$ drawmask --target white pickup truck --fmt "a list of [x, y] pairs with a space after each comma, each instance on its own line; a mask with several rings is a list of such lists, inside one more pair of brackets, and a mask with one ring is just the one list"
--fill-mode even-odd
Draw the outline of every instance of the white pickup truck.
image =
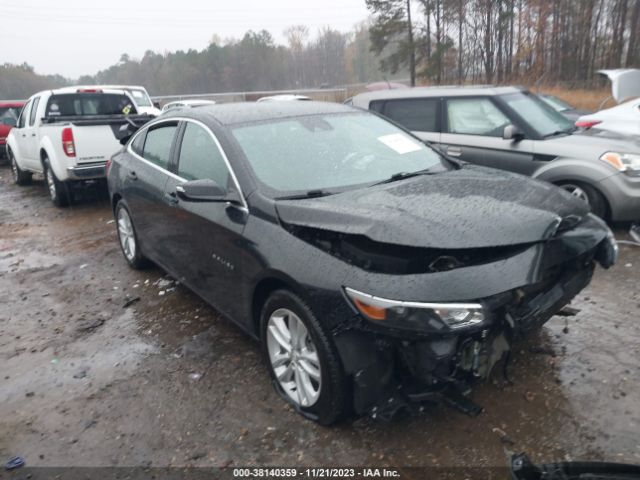
[[119, 128], [127, 124], [138, 126], [150, 120], [152, 116], [138, 114], [135, 102], [128, 91], [120, 89], [93, 87], [70, 87], [40, 92], [29, 98], [16, 125], [7, 136], [7, 155], [11, 164], [13, 179], [19, 185], [29, 184], [33, 173], [44, 174], [52, 202], [58, 206], [66, 206], [71, 202], [73, 183], [104, 178], [106, 163], [121, 147], [118, 137]]

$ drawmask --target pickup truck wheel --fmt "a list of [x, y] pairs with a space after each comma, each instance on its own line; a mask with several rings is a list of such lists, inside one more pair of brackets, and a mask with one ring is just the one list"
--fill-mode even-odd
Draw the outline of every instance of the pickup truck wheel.
[[565, 182], [559, 185], [560, 187], [574, 196], [584, 201], [589, 205], [591, 212], [601, 218], [606, 219], [607, 211], [608, 210], [606, 201], [602, 194], [596, 189], [590, 185], [580, 182], [576, 182], [568, 181], [570, 182]]
[[121, 201], [116, 205], [115, 215], [117, 232], [121, 249], [126, 260], [131, 267], [138, 270], [144, 269], [150, 263], [146, 257], [142, 254], [133, 222], [126, 206]]
[[65, 207], [69, 205], [71, 193], [68, 183], [58, 180], [47, 159], [44, 159], [44, 176], [52, 202], [58, 207]]
[[11, 150], [8, 151], [9, 160], [11, 168], [12, 176], [15, 184], [22, 186], [27, 185], [31, 183], [32, 177], [32, 173], [22, 171], [17, 164], [16, 160]]
[[343, 417], [347, 410], [349, 392], [344, 371], [331, 336], [327, 334], [309, 307], [303, 300], [288, 290], [277, 290], [268, 297], [261, 311], [261, 336], [263, 352], [274, 386], [282, 398], [288, 402], [302, 415], [323, 425], [331, 424]]

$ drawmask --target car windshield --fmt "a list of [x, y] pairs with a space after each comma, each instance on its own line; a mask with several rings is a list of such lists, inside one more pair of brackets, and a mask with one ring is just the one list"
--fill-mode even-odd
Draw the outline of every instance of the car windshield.
[[386, 180], [394, 175], [411, 173], [428, 169], [431, 174], [449, 168], [441, 156], [418, 140], [392, 124], [372, 114], [359, 113], [314, 115], [283, 119], [238, 126], [232, 130], [234, 137], [238, 141], [259, 181], [280, 196], [285, 193], [333, 189], [343, 190], [350, 186], [370, 184]]
[[140, 107], [148, 107], [153, 105], [150, 99], [145, 91], [138, 89], [129, 89], [128, 91], [132, 96], [136, 103]]
[[574, 108], [568, 104], [557, 97], [553, 96], [541, 96], [540, 98], [548, 104], [557, 111], [562, 112], [560, 111], [571, 110]]
[[509, 94], [501, 95], [501, 99], [527, 124], [537, 132], [541, 137], [548, 137], [561, 132], [570, 132], [574, 128], [573, 124], [554, 109], [536, 96], [527, 92], [520, 92]]

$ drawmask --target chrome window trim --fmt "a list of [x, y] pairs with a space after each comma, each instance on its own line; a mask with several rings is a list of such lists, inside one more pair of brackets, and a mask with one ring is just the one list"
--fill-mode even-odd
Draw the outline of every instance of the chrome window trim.
[[[172, 117], [170, 118], [155, 120], [146, 125], [135, 134], [127, 146], [127, 152], [140, 160], [179, 181], [183, 183], [187, 182], [188, 180], [165, 169], [144, 158], [132, 150], [131, 146], [137, 137], [154, 126], [165, 123], [180, 122], [191, 122], [205, 129], [209, 134], [213, 140], [222, 156], [238, 192], [242, 203], [242, 208], [248, 212], [249, 208], [242, 190], [235, 173], [225, 152], [216, 136], [206, 124], [198, 120], [184, 117]], [[178, 153], [178, 162], [179, 160], [179, 151]]]

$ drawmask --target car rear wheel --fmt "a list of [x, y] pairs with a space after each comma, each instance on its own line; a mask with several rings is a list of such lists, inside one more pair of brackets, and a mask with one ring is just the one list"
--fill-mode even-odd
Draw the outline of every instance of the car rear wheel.
[[146, 257], [142, 254], [135, 229], [128, 210], [122, 202], [118, 202], [115, 212], [117, 232], [121, 249], [126, 260], [131, 267], [135, 269], [142, 269], [148, 266], [149, 262]]
[[67, 207], [71, 202], [71, 193], [68, 182], [59, 181], [50, 165], [49, 161], [45, 158], [43, 162], [44, 166], [44, 175], [51, 201], [58, 207]]
[[347, 389], [344, 372], [331, 338], [327, 335], [309, 307], [297, 296], [286, 290], [277, 290], [266, 300], [261, 315], [261, 332], [263, 351], [274, 384], [279, 394], [299, 412], [306, 417], [325, 425], [333, 423], [342, 417], [346, 410]]
[[32, 174], [29, 172], [25, 172], [20, 169], [14, 156], [11, 150], [8, 150], [9, 161], [10, 163], [13, 181], [18, 185], [23, 186], [31, 183], [32, 178]]
[[558, 185], [563, 189], [572, 195], [587, 203], [594, 214], [604, 219], [607, 214], [607, 203], [605, 199], [599, 191], [590, 185], [580, 182], [566, 182]]

